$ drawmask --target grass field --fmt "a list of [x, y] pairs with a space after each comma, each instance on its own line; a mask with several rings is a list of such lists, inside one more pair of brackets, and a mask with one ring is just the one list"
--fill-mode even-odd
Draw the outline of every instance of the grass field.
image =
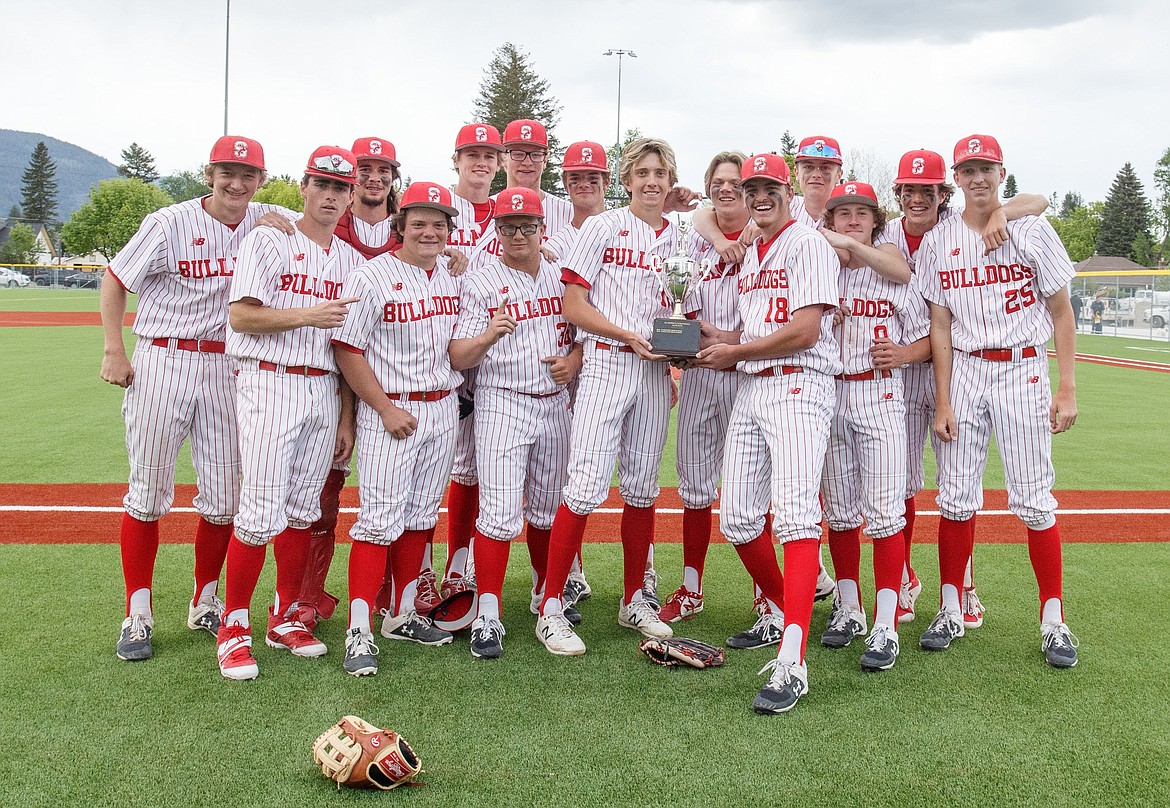
[[[726, 667], [710, 671], [662, 670], [636, 655], [636, 637], [615, 624], [622, 551], [615, 545], [591, 545], [585, 550], [595, 596], [583, 606], [586, 656], [552, 659], [533, 637], [526, 552], [515, 548], [505, 590], [506, 656], [496, 664], [472, 660], [463, 637], [444, 649], [383, 641], [378, 677], [356, 680], [340, 670], [342, 620], [334, 618], [321, 631], [331, 653], [321, 660], [295, 660], [256, 643], [261, 676], [254, 683], [225, 683], [216, 671], [212, 638], [187, 631], [183, 621], [191, 564], [190, 545], [161, 547], [155, 593], [155, 658], [147, 664], [120, 664], [112, 653], [123, 598], [116, 545], [0, 545], [0, 605], [11, 615], [40, 615], [55, 630], [30, 636], [11, 629], [0, 642], [0, 731], [12, 740], [0, 761], [0, 805], [188, 805], [407, 804], [416, 806], [681, 805], [1170, 805], [1170, 649], [1147, 632], [1170, 619], [1170, 544], [1067, 545], [1064, 577], [1070, 623], [1082, 641], [1080, 666], [1068, 672], [1047, 668], [1039, 650], [1034, 580], [1022, 545], [980, 545], [978, 578], [988, 622], [939, 656], [916, 649], [938, 595], [933, 546], [918, 547], [915, 562], [929, 577], [918, 620], [902, 630], [903, 652], [894, 671], [864, 676], [856, 665], [861, 647], [829, 652], [816, 645], [828, 605], [817, 605], [809, 648], [810, 694], [791, 715], [763, 719], [749, 709], [769, 652], [731, 652]], [[121, 391], [99, 381], [100, 328], [0, 328], [0, 355], [11, 380], [2, 395], [0, 482], [125, 482]], [[1078, 363], [1079, 425], [1054, 443], [1059, 486], [1068, 489], [1165, 490], [1170, 453], [1170, 375]], [[309, 763], [311, 739], [346, 712], [401, 731], [424, 759], [426, 787], [386, 795], [337, 791]], [[679, 632], [717, 643], [750, 623], [748, 578], [731, 547], [713, 545], [705, 583], [709, 609]], [[0, 311], [96, 311], [97, 295], [88, 291], [0, 290]], [[1159, 361], [1151, 343], [1081, 335], [1078, 351]], [[681, 547], [662, 543], [656, 553], [665, 591], [678, 583]], [[343, 593], [347, 548], [342, 546], [332, 569], [330, 590]], [[868, 545], [863, 548], [863, 593], [872, 593]], [[256, 603], [271, 594], [273, 565], [268, 563]], [[1002, 487], [997, 458], [990, 459], [987, 487]], [[673, 455], [664, 458], [662, 485], [675, 485]], [[178, 480], [192, 482], [189, 461], [182, 460]]]

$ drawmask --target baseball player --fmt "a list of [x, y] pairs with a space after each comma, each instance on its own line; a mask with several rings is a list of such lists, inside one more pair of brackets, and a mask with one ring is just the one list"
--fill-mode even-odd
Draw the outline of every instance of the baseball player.
[[360, 511], [350, 536], [354, 539], [349, 566], [349, 613], [344, 670], [356, 676], [376, 673], [378, 650], [372, 639], [372, 611], [388, 560], [392, 568], [393, 607], [380, 628], [383, 637], [432, 645], [450, 644], [453, 635], [434, 627], [417, 611], [415, 594], [427, 545], [431, 542], [455, 447], [457, 407], [453, 391], [460, 379], [449, 364], [447, 351], [459, 310], [459, 281], [448, 272], [441, 254], [457, 214], [449, 190], [430, 182], [415, 182], [405, 191], [396, 225], [403, 243], [395, 255], [386, 254], [366, 263], [350, 277], [348, 289], [360, 298], [335, 340], [339, 367], [360, 400], [357, 419]]
[[323, 145], [310, 154], [300, 186], [305, 208], [292, 236], [259, 227], [243, 240], [231, 288], [227, 348], [239, 365], [238, 390], [239, 431], [243, 474], [239, 511], [228, 550], [224, 618], [218, 634], [217, 652], [221, 674], [228, 679], [254, 679], [259, 673], [252, 651], [249, 606], [265, 561], [267, 543], [273, 542], [276, 561], [276, 599], [269, 615], [265, 643], [303, 657], [318, 657], [327, 651], [297, 617], [296, 600], [304, 577], [309, 548], [309, 527], [320, 517], [320, 496], [331, 466], [352, 451], [354, 420], [349, 398], [341, 395], [330, 336], [344, 322], [348, 304], [357, 299], [341, 295], [348, 272], [362, 262], [361, 255], [334, 235], [338, 219], [350, 203], [356, 181], [356, 158], [348, 149]]
[[669, 637], [672, 633], [642, 593], [645, 566], [654, 528], [654, 502], [658, 494], [657, 471], [667, 433], [672, 385], [666, 358], [653, 353], [650, 343], [654, 318], [670, 314], [658, 279], [659, 263], [674, 254], [677, 228], [661, 215], [668, 195], [678, 178], [674, 152], [663, 140], [644, 138], [631, 142], [623, 152], [620, 179], [630, 195], [631, 205], [589, 217], [563, 267], [565, 318], [584, 333], [584, 363], [574, 404], [568, 483], [553, 525], [544, 597], [535, 632], [548, 651], [560, 655], [580, 655], [586, 648], [563, 614], [562, 593], [574, 556], [579, 552], [588, 516], [607, 496], [615, 459], [619, 461], [619, 483], [624, 505], [621, 527], [624, 565], [624, 593], [618, 613], [618, 623], [648, 636]]
[[[842, 372], [840, 350], [832, 333], [832, 311], [837, 307], [839, 261], [830, 244], [813, 229], [794, 221], [789, 209], [791, 190], [789, 168], [781, 156], [761, 153], [745, 161], [741, 174], [745, 202], [760, 234], [749, 248], [739, 275], [739, 304], [743, 334], [726, 334], [700, 351], [697, 364], [714, 369], [736, 366], [748, 376], [735, 401], [724, 450], [721, 528], [775, 613], [784, 604], [785, 624], [778, 656], [761, 670], [771, 675], [752, 705], [758, 713], [789, 711], [809, 689], [804, 653], [817, 582], [821, 511], [817, 498], [835, 401], [834, 376]], [[765, 520], [771, 504], [775, 537], [783, 544], [784, 566], [783, 584]]]
[[544, 593], [550, 530], [565, 485], [570, 425], [568, 385], [580, 370], [582, 349], [563, 314], [563, 286], [558, 268], [540, 254], [544, 212], [539, 195], [531, 188], [515, 187], [503, 190], [497, 197], [495, 228], [503, 249], [501, 257], [475, 270], [466, 278], [461, 294], [460, 317], [449, 351], [455, 369], [478, 365], [476, 396], [476, 451], [482, 500], [473, 547], [478, 591], [478, 615], [471, 629], [470, 650], [476, 658], [498, 658], [503, 653], [500, 601], [510, 545], [524, 523], [533, 572], [532, 609], [537, 612]]
[[[189, 437], [199, 486], [194, 506], [200, 516], [195, 535], [194, 591], [188, 610], [188, 628], [218, 633], [223, 605], [216, 593], [239, 498], [239, 453], [236, 432], [234, 364], [223, 348], [228, 316], [227, 293], [240, 243], [264, 212], [292, 213], [284, 209], [249, 201], [266, 177], [262, 146], [253, 139], [226, 135], [213, 144], [204, 177], [211, 190], [210, 195], [167, 207], [148, 215], [135, 235], [110, 263], [100, 299], [105, 344], [100, 378], [126, 389], [123, 413], [131, 474], [120, 535], [127, 610], [115, 651], [121, 660], [143, 660], [152, 657], [152, 584], [159, 537], [158, 522], [173, 504], [175, 463], [183, 441]], [[138, 338], [132, 363], [127, 357], [122, 335], [128, 292], [140, 296], [133, 331]]]
[[[937, 392], [934, 431], [938, 437], [939, 547], [942, 607], [919, 641], [924, 650], [943, 650], [964, 633], [960, 595], [964, 568], [973, 547], [975, 512], [982, 506], [982, 478], [992, 429], [1003, 459], [1010, 508], [1027, 526], [1029, 552], [1039, 587], [1041, 606], [1041, 647], [1050, 666], [1065, 668], [1077, 664], [1076, 642], [1063, 617], [1061, 545], [1052, 490], [1055, 476], [1051, 458], [1051, 435], [1066, 431], [1075, 423], [1074, 328], [1068, 286], [1075, 273], [1060, 240], [1044, 217], [1028, 216], [1009, 223], [1006, 243], [988, 252], [981, 234], [1000, 205], [997, 191], [1006, 176], [1000, 146], [993, 136], [976, 134], [958, 141], [954, 154], [954, 181], [965, 197], [964, 212], [937, 225], [924, 237], [917, 263], [924, 297], [930, 302], [932, 352]], [[1045, 343], [1054, 336], [1060, 381], [1054, 396], [1050, 390]]]
[[[906, 555], [899, 597], [898, 622], [911, 622], [915, 616], [915, 603], [923, 587], [911, 564], [911, 551], [915, 518], [915, 495], [925, 486], [923, 456], [927, 435], [931, 435], [934, 454], [938, 454], [938, 441], [931, 431], [935, 410], [935, 388], [933, 367], [930, 363], [929, 340], [900, 346], [886, 338], [875, 339], [874, 358], [876, 368], [901, 368], [907, 416], [907, 487], [904, 503]], [[907, 152], [900, 159], [893, 191], [903, 215], [889, 222], [875, 243], [895, 245], [912, 271], [924, 235], [940, 222], [959, 212], [949, 204], [955, 188], [946, 181], [945, 159], [936, 152], [920, 149]], [[1028, 215], [1042, 215], [1048, 204], [1042, 195], [1019, 194], [994, 211], [983, 234], [985, 247], [990, 250], [1002, 245], [1007, 237], [1007, 222]], [[983, 624], [983, 606], [975, 590], [972, 563], [970, 559], [965, 569], [962, 602], [965, 628], [977, 628]], [[919, 292], [912, 299], [919, 307], [923, 317], [929, 318], [928, 305]]]
[[886, 670], [894, 666], [899, 650], [896, 616], [904, 557], [902, 501], [905, 485], [906, 420], [900, 368], [876, 368], [872, 351], [877, 339], [923, 346], [928, 340], [929, 324], [912, 284], [896, 283], [874, 271], [868, 262], [879, 257], [872, 239], [883, 231], [887, 218], [871, 185], [851, 181], [834, 188], [826, 206], [824, 235], [834, 248], [849, 255], [840, 272], [840, 307], [844, 317], [834, 331], [842, 350], [843, 372], [837, 376], [835, 407], [821, 489], [837, 586], [834, 608], [820, 642], [826, 647], [841, 648], [866, 632], [866, 619], [860, 596], [860, 528], [863, 518], [874, 545], [873, 566], [877, 592], [874, 622], [860, 665], [865, 670]]

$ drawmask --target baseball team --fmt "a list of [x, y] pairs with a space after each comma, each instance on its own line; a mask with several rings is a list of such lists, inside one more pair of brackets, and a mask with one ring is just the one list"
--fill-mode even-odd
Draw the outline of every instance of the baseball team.
[[[140, 661], [152, 656], [152, 590], [160, 520], [172, 507], [178, 450], [189, 439], [197, 480], [194, 576], [187, 627], [213, 633], [221, 675], [238, 681], [258, 676], [249, 609], [271, 543], [277, 580], [264, 631], [265, 644], [307, 658], [327, 653], [315, 630], [340, 602], [324, 588], [333, 555], [341, 490], [356, 455], [360, 508], [350, 536], [344, 670], [357, 677], [378, 672], [375, 618], [382, 638], [442, 646], [468, 628], [471, 655], [490, 660], [503, 654], [502, 590], [512, 541], [524, 537], [531, 565], [530, 607], [538, 640], [554, 656], [585, 654], [578, 604], [592, 594], [580, 556], [590, 514], [607, 499], [617, 461], [624, 574], [616, 622], [645, 637], [664, 638], [704, 610], [703, 575], [717, 497], [720, 528], [753, 580], [755, 623], [726, 640], [736, 650], [779, 646], [752, 706], [760, 714], [790, 711], [810, 687], [805, 657], [814, 600], [833, 597], [821, 645], [840, 649], [862, 639], [861, 669], [887, 671], [900, 655], [899, 627], [914, 620], [922, 582], [910, 563], [915, 495], [924, 487], [923, 453], [929, 435], [938, 463], [940, 608], [919, 638], [920, 648], [940, 652], [984, 621], [971, 562], [991, 435], [1003, 460], [1010, 509], [1024, 522], [1040, 598], [1040, 647], [1048, 664], [1063, 669], [1077, 664], [1077, 641], [1065, 622], [1051, 440], [1076, 422], [1071, 263], [1037, 196], [998, 197], [1006, 174], [996, 138], [975, 133], [956, 143], [950, 176], [940, 153], [913, 149], [900, 158], [893, 193], [903, 214], [890, 222], [870, 184], [843, 180], [842, 148], [831, 136], [808, 136], [795, 153], [796, 196], [788, 161], [773, 153], [720, 152], [707, 166], [701, 195], [680, 186], [674, 150], [662, 139], [638, 138], [622, 151], [618, 175], [630, 204], [607, 210], [611, 166], [601, 144], [582, 140], [567, 147], [560, 168], [568, 200], [540, 190], [550, 142], [541, 122], [517, 119], [500, 132], [488, 123], [466, 124], [455, 136], [453, 187], [416, 180], [403, 190], [395, 146], [380, 136], [312, 151], [300, 182], [304, 213], [251, 201], [266, 178], [263, 147], [250, 137], [224, 136], [214, 144], [204, 172], [211, 194], [153, 212], [109, 266], [101, 294], [104, 381], [122, 387], [130, 477], [119, 538], [126, 596], [117, 657]], [[679, 587], [660, 600], [653, 554], [659, 467], [675, 405], [684, 569]], [[660, 273], [680, 250], [705, 270], [682, 305], [702, 335], [696, 357], [666, 357], [653, 346], [654, 321], [673, 312]], [[873, 541], [874, 603], [867, 613], [860, 586], [861, 526]], [[445, 491], [449, 514], [446, 563], [436, 567], [432, 541]], [[122, 325], [130, 293], [138, 296], [133, 354], [127, 355]], [[685, 234], [667, 213], [690, 210], [705, 195]], [[1049, 384], [1047, 342], [1054, 341], [1059, 383]], [[502, 167], [508, 187], [492, 197], [491, 183]], [[824, 524], [833, 576], [821, 559]]]

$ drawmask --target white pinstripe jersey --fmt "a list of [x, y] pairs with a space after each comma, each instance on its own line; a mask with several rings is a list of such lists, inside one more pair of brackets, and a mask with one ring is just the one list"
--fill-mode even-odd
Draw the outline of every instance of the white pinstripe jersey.
[[917, 263], [924, 298], [952, 311], [952, 345], [959, 350], [972, 351], [987, 348], [1017, 348], [1044, 345], [1053, 333], [1053, 321], [1043, 299], [1057, 293], [1071, 281], [1075, 273], [1063, 244], [1045, 217], [1027, 216], [1007, 223], [1008, 241], [985, 257], [983, 237], [965, 224], [962, 216], [955, 216], [927, 232], [920, 249]]
[[[915, 271], [918, 250], [911, 250], [904, 225], [904, 215], [888, 222], [883, 231], [874, 241], [874, 246], [889, 243], [895, 245], [908, 265], [912, 273]], [[940, 211], [939, 218], [939, 223], [947, 221], [952, 217], [960, 214], [961, 210], [949, 206]]]
[[489, 348], [478, 368], [476, 388], [492, 387], [533, 394], [548, 394], [560, 389], [541, 360], [546, 357], [567, 355], [573, 344], [573, 332], [562, 311], [564, 285], [560, 279], [560, 271], [554, 264], [542, 259], [536, 279], [495, 259], [465, 275], [460, 298], [460, 314], [454, 337], [459, 339], [476, 337], [485, 330], [503, 295], [509, 296], [508, 311], [517, 321], [517, 329]]
[[[620, 328], [638, 333], [648, 340], [652, 336], [654, 319], [669, 316], [672, 310], [665, 302], [654, 259], [665, 260], [674, 254], [677, 237], [676, 227], [669, 219], [663, 230], [657, 233], [625, 207], [599, 213], [587, 219], [567, 259], [562, 261], [566, 282], [585, 282], [590, 303], [609, 321]], [[611, 339], [599, 338], [600, 342], [617, 343]]]
[[233, 229], [210, 216], [203, 208], [205, 197], [171, 205], [147, 215], [136, 233], [110, 263], [111, 272], [126, 290], [139, 296], [133, 332], [143, 338], [166, 337], [223, 341], [225, 337], [228, 315], [228, 292], [235, 270], [236, 258], [241, 242], [261, 216], [271, 211], [290, 216], [291, 212], [277, 205], [249, 203], [244, 219]]
[[928, 313], [923, 313], [923, 301], [914, 275], [909, 284], [898, 284], [878, 274], [870, 267], [851, 269], [843, 267], [840, 271], [841, 307], [850, 313], [834, 331], [841, 346], [844, 374], [855, 374], [874, 369], [869, 351], [881, 328], [894, 343], [905, 345], [928, 336], [930, 323]]
[[460, 282], [447, 271], [445, 259], [441, 256], [429, 278], [425, 270], [385, 253], [363, 264], [347, 279], [346, 294], [360, 299], [351, 306], [345, 323], [333, 337], [339, 348], [363, 353], [384, 391], [388, 393], [422, 392], [455, 389], [463, 378], [450, 367], [448, 348], [459, 313]]
[[[543, 238], [543, 243], [548, 243], [552, 238], [570, 225], [573, 217], [573, 207], [569, 201], [545, 192], [542, 202], [544, 213], [545, 232]], [[503, 254], [493, 219], [486, 226], [477, 243], [471, 256], [470, 268], [486, 264], [494, 259], [498, 259]], [[498, 194], [491, 198], [498, 204]]]
[[761, 235], [749, 247], [739, 276], [740, 312], [744, 326], [742, 342], [768, 337], [788, 323], [791, 313], [806, 306], [823, 306], [819, 339], [812, 347], [779, 359], [751, 360], [739, 363], [738, 369], [750, 374], [778, 365], [794, 365], [834, 376], [842, 372], [840, 349], [833, 334], [832, 309], [838, 305], [838, 274], [840, 262], [833, 248], [816, 230], [794, 221], [783, 227], [760, 261], [758, 247], [763, 243]]
[[[687, 302], [698, 312], [698, 316], [721, 330], [736, 331], [742, 329], [739, 304], [738, 278], [742, 267], [740, 263], [727, 264], [717, 253], [712, 244], [692, 229], [688, 234], [688, 255], [694, 260], [701, 262], [715, 262], [713, 267], [699, 269], [706, 276]], [[737, 240], [740, 234], [723, 234], [729, 238], [734, 235]]]
[[567, 225], [559, 230], [557, 234], [549, 238], [545, 246], [553, 251], [558, 257], [557, 263], [563, 267], [582, 229], [572, 226], [571, 220]]
[[356, 216], [351, 216], [352, 235], [367, 247], [377, 249], [384, 247], [390, 240], [396, 237], [393, 217], [388, 217], [375, 224], [370, 224]]
[[789, 206], [792, 217], [799, 223], [818, 230], [823, 226], [823, 219], [814, 219], [805, 207], [805, 201], [803, 195], [793, 195]]
[[[491, 211], [484, 225], [479, 225], [476, 221], [474, 203], [457, 194], [452, 186], [452, 206], [459, 212], [454, 218], [454, 228], [449, 235], [447, 246], [458, 248], [470, 257], [479, 241], [485, 229], [491, 225]], [[494, 198], [488, 203], [494, 211]]]
[[[229, 303], [252, 297], [271, 309], [308, 308], [321, 302], [343, 298], [342, 287], [351, 271], [363, 262], [362, 256], [338, 237], [333, 236], [328, 252], [298, 229], [290, 236], [271, 228], [261, 227], [249, 234], [240, 245], [236, 274], [232, 280]], [[263, 360], [286, 366], [306, 366], [337, 371], [330, 341], [335, 330], [307, 326], [273, 334], [247, 334], [234, 331], [229, 325], [227, 336], [227, 352], [239, 358]]]

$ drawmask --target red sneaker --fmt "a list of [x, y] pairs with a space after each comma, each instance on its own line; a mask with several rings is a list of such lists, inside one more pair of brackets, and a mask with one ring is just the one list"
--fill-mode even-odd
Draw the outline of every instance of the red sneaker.
[[237, 623], [221, 626], [217, 634], [217, 655], [221, 674], [226, 678], [236, 680], [254, 680], [258, 674], [258, 666], [251, 652], [252, 640], [250, 630]]
[[427, 616], [442, 600], [436, 585], [437, 580], [435, 570], [425, 570], [419, 577], [414, 601], [415, 609], [420, 615]]
[[271, 614], [271, 609], [265, 641], [269, 647], [288, 650], [295, 656], [307, 658], [319, 657], [327, 653], [327, 647], [311, 633], [303, 622], [296, 618], [295, 612], [278, 618]]
[[966, 628], [977, 628], [982, 626], [984, 617], [984, 608], [978, 597], [974, 586], [964, 589], [962, 597], [962, 617], [963, 623]]
[[899, 592], [899, 596], [895, 620], [899, 623], [909, 623], [915, 619], [915, 603], [922, 590], [922, 584], [916, 576], [910, 580], [902, 583]]
[[704, 607], [702, 594], [691, 592], [685, 586], [681, 586], [673, 592], [659, 610], [659, 617], [663, 622], [672, 623], [690, 619], [702, 612]]

